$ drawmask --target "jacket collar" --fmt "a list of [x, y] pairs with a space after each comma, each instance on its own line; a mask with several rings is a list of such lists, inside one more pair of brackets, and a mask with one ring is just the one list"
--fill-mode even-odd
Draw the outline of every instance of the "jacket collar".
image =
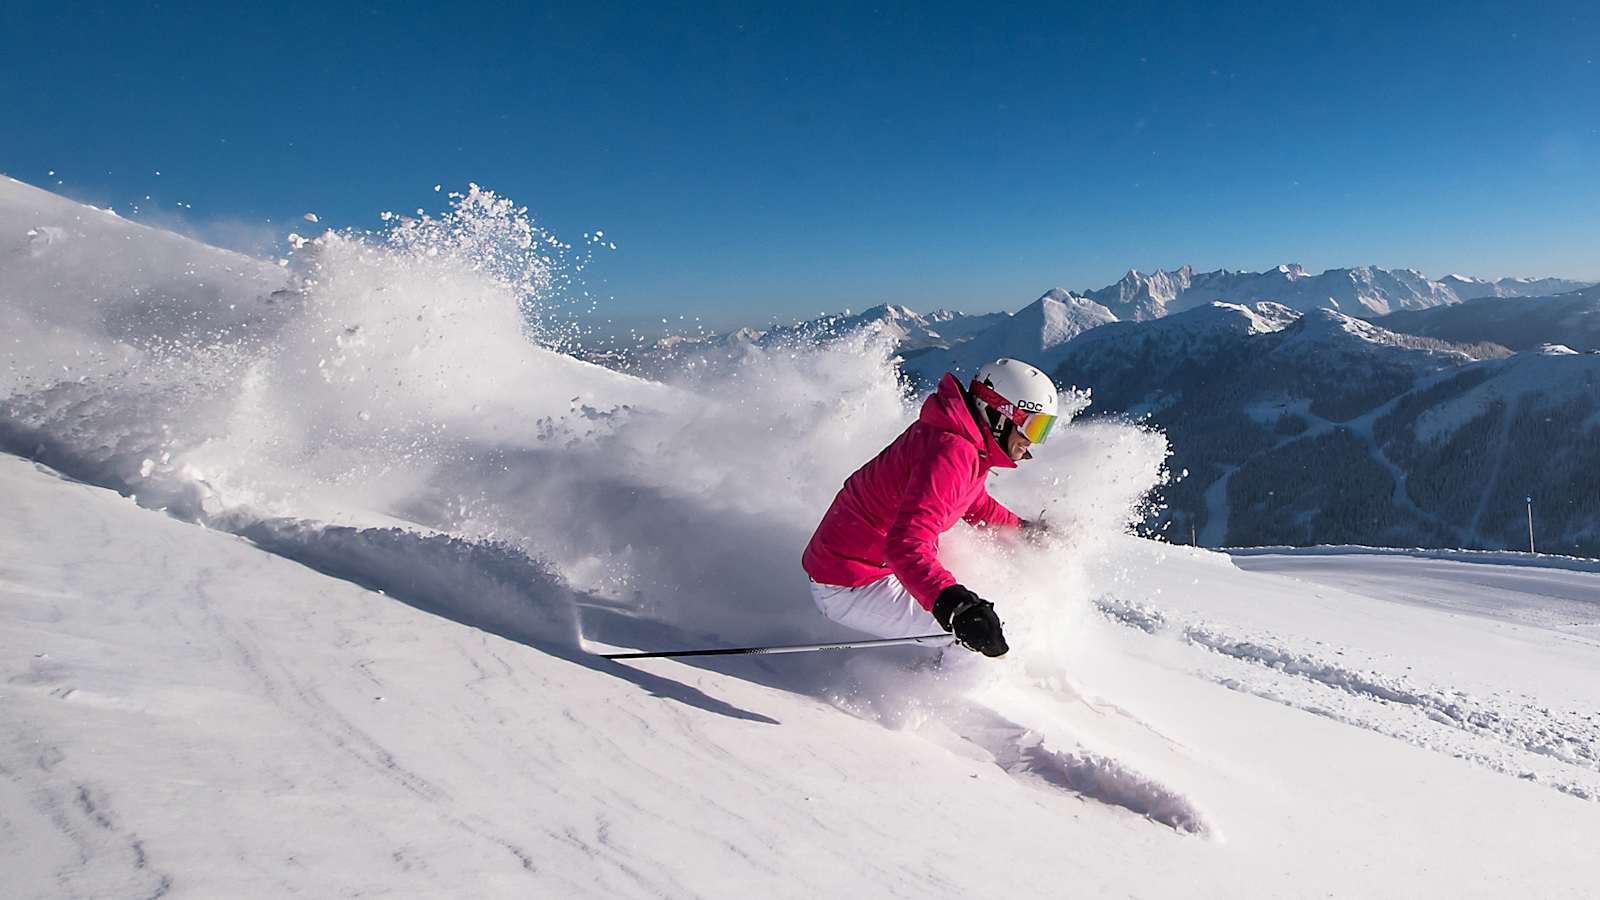
[[925, 400], [919, 417], [920, 421], [932, 427], [960, 435], [974, 444], [984, 465], [991, 468], [1016, 468], [1016, 463], [1010, 459], [988, 428], [979, 426], [969, 395], [952, 373], [946, 373], [940, 382], [936, 391]]

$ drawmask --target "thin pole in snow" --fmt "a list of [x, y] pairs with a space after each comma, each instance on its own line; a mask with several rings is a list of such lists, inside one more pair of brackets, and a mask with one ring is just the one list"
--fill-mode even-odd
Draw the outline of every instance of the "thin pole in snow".
[[1529, 540], [1529, 551], [1531, 555], [1535, 553], [1533, 521], [1531, 506], [1531, 496], [1527, 496], [1527, 512]]
[[704, 656], [779, 654], [919, 644], [941, 646], [953, 643], [955, 639], [951, 634], [936, 634], [921, 636], [818, 644], [766, 646], [691, 650], [629, 652], [596, 654], [604, 658], [615, 659], [668, 658]]

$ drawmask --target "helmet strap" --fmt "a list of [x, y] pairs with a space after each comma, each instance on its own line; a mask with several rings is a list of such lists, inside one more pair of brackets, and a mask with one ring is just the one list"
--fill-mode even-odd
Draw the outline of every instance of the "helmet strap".
[[999, 412], [992, 407], [986, 406], [984, 410], [989, 430], [1003, 445], [1003, 435], [1005, 430], [1011, 423], [1007, 420], [1003, 419]]
[[1008, 408], [1013, 408], [1008, 400], [996, 392], [988, 382], [980, 382], [974, 379], [969, 396], [972, 400], [980, 401], [983, 405], [982, 410], [991, 435], [1004, 447], [1007, 430], [1015, 427], [1014, 421], [997, 407], [1002, 405]]

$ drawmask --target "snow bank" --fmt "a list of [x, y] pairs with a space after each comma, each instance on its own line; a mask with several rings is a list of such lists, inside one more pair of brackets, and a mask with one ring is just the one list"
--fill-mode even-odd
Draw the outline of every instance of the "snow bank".
[[5, 366], [0, 366], [0, 397], [66, 380], [101, 377], [137, 362], [157, 364], [181, 344], [187, 357], [201, 347], [232, 345], [249, 333], [269, 332], [280, 313], [274, 293], [287, 285], [284, 271], [271, 263], [206, 246], [174, 234], [132, 223], [106, 211], [73, 202], [0, 176], [0, 333]]

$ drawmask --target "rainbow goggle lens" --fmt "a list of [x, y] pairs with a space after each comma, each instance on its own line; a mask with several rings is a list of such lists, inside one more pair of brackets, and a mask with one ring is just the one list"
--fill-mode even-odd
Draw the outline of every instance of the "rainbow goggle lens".
[[1037, 413], [1024, 413], [1024, 418], [1016, 423], [1018, 430], [1033, 444], [1043, 443], [1054, 427], [1059, 416]]
[[984, 383], [974, 382], [971, 387], [971, 392], [986, 404], [1013, 422], [1018, 431], [1032, 443], [1036, 444], [1044, 442], [1055, 426], [1058, 416], [1037, 412], [1029, 412], [1017, 406]]

